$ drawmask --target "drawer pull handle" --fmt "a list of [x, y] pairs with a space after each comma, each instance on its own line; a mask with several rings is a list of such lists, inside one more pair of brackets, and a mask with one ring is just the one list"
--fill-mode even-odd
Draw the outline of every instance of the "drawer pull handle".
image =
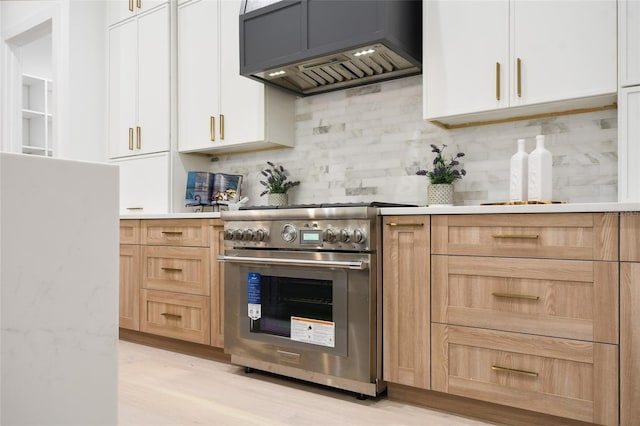
[[161, 315], [166, 317], [169, 318], [176, 319], [180, 319], [183, 317], [180, 315], [168, 313], [161, 313]]
[[182, 268], [165, 267], [160, 268], [164, 271], [172, 271], [181, 272], [182, 270]]
[[538, 377], [538, 373], [524, 370], [514, 369], [497, 366], [493, 365], [491, 368], [493, 371], [509, 373], [509, 374], [513, 374], [522, 375], [530, 377]]
[[536, 234], [493, 234], [492, 236], [493, 238], [514, 239], [537, 239], [540, 237]]
[[409, 223], [411, 222], [405, 223], [399, 223], [391, 222], [386, 224], [391, 227], [405, 226], [409, 226], [422, 227], [424, 226], [424, 223]]
[[163, 231], [160, 233], [164, 234], [169, 235], [182, 235], [183, 232], [181, 231]]
[[145, 208], [141, 207], [126, 207], [126, 210], [142, 210]]
[[496, 297], [511, 298], [522, 299], [535, 300], [539, 300], [539, 296], [529, 295], [523, 294], [507, 293], [497, 292], [493, 292], [492, 295]]

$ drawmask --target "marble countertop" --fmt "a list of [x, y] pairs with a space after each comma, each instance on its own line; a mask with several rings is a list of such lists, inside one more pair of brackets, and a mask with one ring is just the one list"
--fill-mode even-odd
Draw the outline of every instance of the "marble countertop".
[[379, 211], [381, 215], [424, 215], [447, 214], [493, 214], [516, 213], [578, 213], [603, 212], [640, 211], [640, 203], [615, 203], [578, 203], [556, 204], [543, 204], [521, 205], [455, 206], [414, 207], [394, 208], [383, 208]]

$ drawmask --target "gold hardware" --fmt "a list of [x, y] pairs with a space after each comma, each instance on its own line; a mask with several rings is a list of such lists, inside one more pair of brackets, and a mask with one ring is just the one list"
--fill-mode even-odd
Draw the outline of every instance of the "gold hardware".
[[162, 234], [178, 235], [182, 235], [183, 232], [181, 231], [161, 231]]
[[399, 223], [391, 222], [386, 224], [391, 227], [406, 226], [412, 226], [421, 227], [425, 225], [422, 223]]
[[496, 100], [500, 101], [500, 63], [498, 62], [496, 62]]
[[142, 0], [137, 0], [137, 6], [140, 10], [141, 6]]
[[129, 145], [129, 150], [133, 150], [133, 128], [129, 128], [128, 131], [129, 141], [128, 139]]
[[224, 140], [224, 115], [222, 114], [220, 114], [220, 139], [223, 140]]
[[537, 239], [540, 237], [536, 234], [493, 234], [492, 236], [493, 238], [512, 239]]
[[517, 96], [520, 97], [522, 92], [521, 89], [521, 59], [519, 58], [517, 58]]
[[183, 317], [180, 315], [168, 313], [161, 313], [161, 315], [166, 317], [169, 318], [180, 319]]
[[165, 267], [161, 267], [161, 270], [166, 271], [172, 271], [181, 272], [182, 270], [182, 268]]
[[521, 294], [509, 293], [496, 292], [492, 292], [492, 295], [496, 297], [511, 298], [521, 299], [534, 300], [539, 300], [539, 296]]
[[524, 375], [530, 377], [538, 377], [538, 373], [523, 370], [507, 368], [493, 365], [491, 368], [493, 371], [509, 373], [509, 374], [513, 374]]
[[126, 207], [126, 210], [142, 210], [145, 208], [141, 207]]
[[210, 139], [211, 141], [215, 141], [215, 116], [211, 116], [210, 119]]
[[129, 0], [129, 11], [133, 12], [133, 8], [134, 8], [133, 4], [133, 0]]
[[136, 135], [137, 139], [136, 146], [137, 149], [141, 149], [141, 128], [142, 127], [138, 126], [136, 128]]

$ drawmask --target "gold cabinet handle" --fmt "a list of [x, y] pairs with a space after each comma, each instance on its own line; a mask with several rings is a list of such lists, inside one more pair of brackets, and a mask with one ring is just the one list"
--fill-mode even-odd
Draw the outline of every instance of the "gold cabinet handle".
[[124, 209], [129, 210], [143, 210], [143, 207], [127, 207]]
[[387, 226], [393, 227], [404, 226], [411, 226], [420, 227], [424, 226], [424, 223], [413, 223], [409, 222], [405, 223], [401, 223], [389, 222], [391, 223], [387, 223]]
[[222, 114], [220, 114], [220, 139], [223, 140], [224, 140], [224, 115]]
[[169, 318], [176, 319], [180, 319], [183, 317], [180, 315], [168, 313], [161, 313], [161, 315], [166, 317]]
[[521, 84], [522, 81], [521, 74], [522, 65], [521, 64], [522, 62], [520, 58], [517, 58], [517, 96], [521, 98], [522, 93]]
[[493, 238], [512, 239], [537, 239], [540, 237], [536, 234], [493, 234], [492, 236]]
[[502, 367], [494, 365], [491, 368], [493, 371], [502, 372], [510, 374], [514, 374], [527, 376], [530, 377], [538, 377], [538, 373], [524, 370], [514, 369]]
[[210, 139], [211, 141], [215, 141], [215, 116], [211, 116], [210, 119]]
[[170, 271], [181, 272], [182, 270], [182, 268], [166, 267], [161, 267], [161, 270], [166, 271]]
[[141, 149], [141, 128], [142, 127], [138, 126], [136, 128], [136, 136], [137, 140], [136, 143], [136, 147], [137, 149]]
[[129, 128], [128, 131], [128, 144], [129, 150], [133, 150], [133, 128]]
[[184, 233], [181, 231], [161, 231], [162, 234], [173, 235], [181, 235]]
[[499, 101], [501, 97], [500, 88], [500, 63], [498, 62], [496, 62], [496, 100], [498, 100]]
[[133, 0], [129, 0], [129, 11], [133, 12], [134, 7], [133, 5], [133, 3], [134, 5]]
[[492, 292], [492, 295], [496, 297], [509, 298], [523, 299], [532, 300], [539, 300], [539, 296], [522, 294], [510, 293], [496, 292]]
[[137, 0], [137, 6], [140, 10], [141, 8], [141, 6], [142, 0]]

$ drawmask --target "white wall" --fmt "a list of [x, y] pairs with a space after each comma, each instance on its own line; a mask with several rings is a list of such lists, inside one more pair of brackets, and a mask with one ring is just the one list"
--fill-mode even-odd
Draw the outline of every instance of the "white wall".
[[617, 200], [617, 110], [533, 120], [453, 130], [444, 130], [422, 120], [422, 86], [421, 75], [367, 86], [303, 98], [296, 100], [296, 144], [295, 148], [234, 155], [222, 156], [211, 164], [211, 171], [245, 175], [245, 193], [251, 198], [250, 205], [266, 204], [266, 197], [260, 198], [260, 172], [267, 160], [281, 162], [302, 184], [291, 192], [290, 198], [292, 203], [379, 201], [405, 202], [425, 205], [427, 178], [414, 176], [417, 169], [429, 167], [433, 159], [430, 144], [447, 144], [449, 153], [466, 152], [463, 164], [469, 175], [455, 184], [455, 203], [470, 205], [508, 200], [509, 159], [515, 151], [517, 138], [525, 138], [527, 151], [534, 150], [536, 134], [547, 135], [546, 147], [553, 153], [553, 175], [554, 199], [570, 202], [604, 202]]

